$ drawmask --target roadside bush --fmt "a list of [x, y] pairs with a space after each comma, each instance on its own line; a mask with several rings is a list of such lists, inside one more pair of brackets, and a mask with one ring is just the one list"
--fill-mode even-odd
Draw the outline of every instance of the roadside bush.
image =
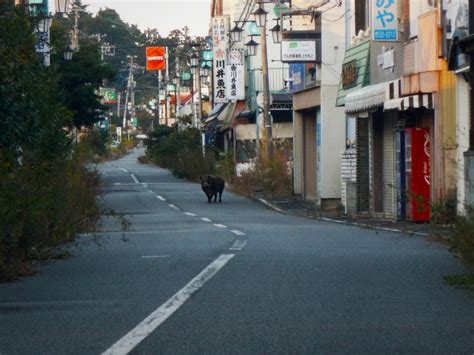
[[28, 273], [30, 261], [40, 255], [50, 252], [63, 243], [73, 241], [77, 233], [91, 229], [96, 223], [100, 216], [100, 210], [96, 199], [99, 194], [99, 178], [96, 172], [86, 170], [84, 158], [76, 152], [71, 158], [51, 163], [44, 161], [26, 161], [20, 166], [7, 173], [3, 170], [0, 181], [0, 213], [2, 217], [0, 221], [0, 280], [9, 280]]
[[451, 250], [458, 254], [465, 266], [469, 268], [474, 272], [474, 210], [472, 207], [468, 209], [466, 216], [457, 216], [456, 221], [454, 225], [454, 232], [453, 237], [451, 243]]
[[258, 192], [263, 192], [265, 196], [271, 199], [290, 196], [292, 194], [291, 177], [291, 173], [289, 167], [289, 163], [287, 159], [280, 149], [275, 149], [272, 160], [268, 158], [265, 151], [261, 151], [257, 159], [253, 168], [243, 172], [239, 176], [235, 178], [234, 189], [239, 193], [248, 196], [253, 196]]
[[199, 130], [195, 129], [188, 129], [182, 132], [175, 132], [167, 127], [159, 126], [150, 136], [150, 137], [145, 143], [147, 147], [146, 151], [147, 159], [164, 168], [170, 169], [173, 174], [181, 178], [185, 178], [193, 180], [197, 179], [200, 175], [213, 173], [215, 171], [214, 164], [215, 163], [212, 151], [207, 151], [203, 154]]

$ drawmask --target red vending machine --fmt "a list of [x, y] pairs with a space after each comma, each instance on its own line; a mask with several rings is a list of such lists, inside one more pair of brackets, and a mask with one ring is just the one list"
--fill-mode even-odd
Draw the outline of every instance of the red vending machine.
[[429, 128], [409, 128], [405, 130], [405, 176], [407, 201], [406, 210], [406, 216], [408, 220], [422, 222], [430, 220], [430, 198], [431, 194], [430, 181], [430, 158], [431, 154], [430, 133]]

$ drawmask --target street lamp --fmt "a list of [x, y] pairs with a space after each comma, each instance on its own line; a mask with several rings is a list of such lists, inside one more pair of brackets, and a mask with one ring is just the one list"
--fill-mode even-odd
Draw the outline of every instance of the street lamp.
[[201, 73], [203, 77], [208, 77], [210, 75], [211, 69], [211, 68], [207, 62], [205, 62], [203, 66], [201, 68]]
[[69, 9], [69, 0], [55, 0], [56, 13], [67, 13]]
[[259, 6], [258, 8], [253, 14], [258, 27], [264, 27], [266, 23], [266, 19], [268, 12], [264, 10], [262, 1], [261, 0], [257, 2]]
[[230, 31], [231, 37], [232, 42], [240, 42], [242, 39], [242, 34], [244, 31], [243, 29], [238, 26], [238, 21], [235, 21], [236, 24], [235, 25]]
[[173, 84], [177, 86], [178, 85], [180, 81], [180, 77], [179, 77], [178, 73], [176, 73], [172, 80]]
[[199, 64], [199, 55], [198, 55], [195, 53], [194, 52], [190, 58], [190, 61], [191, 67], [197, 67]]
[[251, 56], [255, 56], [256, 54], [257, 46], [260, 44], [253, 40], [253, 35], [251, 35], [251, 38], [249, 42], [245, 43], [246, 48], [247, 46], [248, 55]]
[[72, 60], [73, 54], [74, 52], [72, 48], [68, 45], [65, 50], [64, 53], [64, 58], [67, 62], [68, 61]]
[[279, 19], [276, 19], [277, 22], [275, 26], [269, 30], [273, 33], [272, 34], [273, 40], [275, 44], [281, 43], [282, 39], [282, 36], [281, 27], [279, 23]]

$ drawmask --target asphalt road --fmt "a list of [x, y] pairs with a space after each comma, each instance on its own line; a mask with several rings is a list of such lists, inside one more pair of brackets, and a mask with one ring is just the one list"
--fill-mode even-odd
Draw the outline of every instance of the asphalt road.
[[442, 280], [444, 275], [462, 272], [462, 268], [443, 246], [415, 236], [364, 229], [280, 214], [254, 201], [224, 191], [222, 204], [208, 204], [198, 184], [176, 179], [168, 171], [136, 162], [138, 151], [120, 160], [99, 166], [104, 182], [104, 205], [124, 214], [132, 224], [129, 231], [123, 234], [119, 221], [111, 219], [104, 220], [98, 244], [89, 242], [90, 236], [81, 237], [79, 245], [70, 246], [73, 255], [70, 259], [39, 264], [39, 274], [14, 283], [0, 284], [0, 354], [124, 354], [234, 353], [238, 354], [411, 353], [474, 354], [474, 295], [445, 285]]

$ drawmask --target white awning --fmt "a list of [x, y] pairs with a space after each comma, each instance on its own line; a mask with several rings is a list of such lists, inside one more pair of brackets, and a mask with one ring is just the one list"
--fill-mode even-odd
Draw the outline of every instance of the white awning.
[[434, 97], [432, 93], [425, 94], [421, 94], [413, 95], [405, 97], [397, 98], [384, 102], [384, 111], [395, 109], [396, 110], [401, 110], [401, 111], [409, 109], [415, 109], [419, 108], [424, 107], [428, 109], [434, 109]]
[[367, 86], [355, 91], [348, 94], [345, 99], [345, 113], [354, 113], [368, 111], [375, 108], [383, 106], [386, 96], [387, 82], [378, 84]]

